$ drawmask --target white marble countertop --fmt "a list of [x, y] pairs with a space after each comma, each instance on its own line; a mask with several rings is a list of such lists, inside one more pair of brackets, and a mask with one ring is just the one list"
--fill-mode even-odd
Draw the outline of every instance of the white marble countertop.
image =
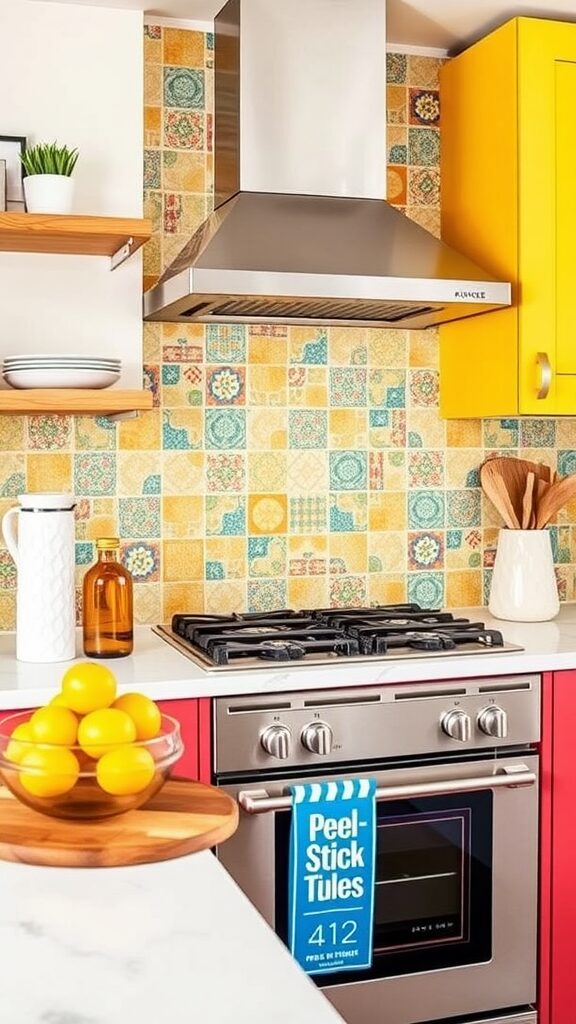
[[[117, 676], [120, 691], [137, 689], [156, 699], [190, 698], [385, 684], [505, 675], [576, 668], [576, 603], [563, 604], [557, 619], [542, 623], [521, 623], [492, 619], [484, 607], [452, 610], [474, 620], [480, 620], [502, 632], [505, 640], [523, 647], [524, 651], [481, 655], [425, 657], [403, 660], [376, 658], [354, 663], [347, 660], [329, 665], [315, 666], [294, 663], [273, 667], [265, 663], [259, 670], [243, 669], [221, 672], [206, 671], [178, 652], [144, 625], [135, 629], [135, 652], [131, 657], [105, 661]], [[62, 676], [71, 663], [34, 664], [15, 661], [15, 638], [13, 633], [0, 633], [0, 710], [33, 707], [46, 702], [58, 688]]]
[[2, 951], [2, 1008], [0, 1018], [6, 1024], [189, 1024], [193, 1021], [222, 1024], [342, 1024], [342, 1019], [308, 978], [213, 855], [207, 852], [159, 864], [107, 869], [45, 868], [1, 862], [0, 867], [0, 947]]

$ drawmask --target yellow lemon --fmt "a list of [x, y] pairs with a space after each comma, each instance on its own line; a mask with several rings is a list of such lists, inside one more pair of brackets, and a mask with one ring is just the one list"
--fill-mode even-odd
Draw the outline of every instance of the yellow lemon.
[[83, 662], [71, 666], [64, 675], [62, 679], [62, 702], [73, 711], [83, 715], [101, 709], [109, 707], [115, 699], [116, 693], [116, 680], [114, 675], [106, 666], [90, 662]]
[[64, 747], [43, 747], [39, 746], [23, 754], [19, 760], [19, 778], [22, 785], [30, 794], [39, 797], [49, 797], [60, 796], [71, 790], [77, 781], [79, 770], [78, 761], [72, 752]]
[[131, 743], [136, 739], [136, 726], [128, 714], [121, 710], [112, 708], [106, 708], [87, 714], [80, 722], [78, 730], [78, 743], [89, 756], [96, 759], [120, 746]]
[[49, 701], [49, 705], [54, 706], [64, 707], [68, 707], [65, 699], [62, 693], [58, 693]]
[[128, 714], [135, 724], [137, 740], [148, 740], [157, 736], [161, 726], [161, 713], [156, 703], [144, 695], [135, 692], [123, 694], [114, 702], [113, 707], [123, 711]]
[[15, 762], [19, 762], [24, 754], [28, 751], [32, 749], [33, 738], [29, 721], [15, 727], [11, 734], [9, 742], [7, 746], [5, 755], [8, 760]]
[[66, 707], [55, 705], [49, 705], [35, 711], [30, 719], [29, 724], [33, 740], [38, 743], [71, 746], [76, 743], [78, 727], [78, 720], [75, 714]]
[[98, 784], [107, 793], [118, 796], [133, 795], [141, 792], [152, 782], [155, 772], [155, 766], [153, 758], [149, 751], [144, 748], [136, 746], [117, 748], [105, 754], [99, 759], [96, 770]]

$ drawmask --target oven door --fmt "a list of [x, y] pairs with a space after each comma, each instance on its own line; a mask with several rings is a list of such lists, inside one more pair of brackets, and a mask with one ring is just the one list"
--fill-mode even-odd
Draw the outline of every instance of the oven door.
[[[538, 802], [538, 756], [532, 755], [431, 764], [407, 768], [367, 768], [361, 773], [336, 772], [339, 778], [369, 775], [377, 780], [377, 854], [372, 967], [361, 971], [318, 975], [314, 979], [350, 1024], [407, 1024], [530, 1004], [535, 999], [536, 971]], [[286, 779], [259, 780], [257, 790], [253, 779], [224, 786], [244, 807], [238, 831], [218, 852], [221, 861], [283, 940], [287, 938], [288, 846], [291, 818]], [[318, 776], [303, 776], [289, 781], [321, 781]]]

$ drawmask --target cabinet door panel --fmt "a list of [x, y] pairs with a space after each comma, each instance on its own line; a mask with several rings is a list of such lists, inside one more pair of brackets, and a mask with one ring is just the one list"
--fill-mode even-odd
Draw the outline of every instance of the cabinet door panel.
[[[576, 374], [576, 346], [574, 342], [576, 323], [576, 305], [575, 301], [576, 281], [574, 250], [576, 235], [576, 191], [574, 182], [576, 161], [576, 135], [574, 131], [574, 116], [576, 109], [576, 63], [564, 61], [555, 61], [556, 119], [556, 270], [557, 280], [556, 303], [556, 319], [557, 339], [556, 350], [557, 374]], [[576, 412], [576, 403], [572, 408], [572, 412]]]

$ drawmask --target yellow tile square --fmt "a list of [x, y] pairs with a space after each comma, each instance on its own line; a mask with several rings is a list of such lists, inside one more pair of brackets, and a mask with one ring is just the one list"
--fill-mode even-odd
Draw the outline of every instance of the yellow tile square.
[[248, 372], [248, 403], [253, 406], [285, 406], [287, 401], [287, 370], [285, 366], [251, 365]]
[[156, 106], [160, 107], [162, 102], [162, 69], [161, 65], [149, 64], [145, 64], [144, 69], [144, 104], [150, 106]]
[[387, 573], [401, 573], [406, 571], [407, 553], [407, 538], [406, 533], [393, 531], [379, 532], [372, 531], [368, 536], [368, 566], [369, 572], [378, 574]]
[[161, 142], [161, 108], [158, 106], [146, 106], [144, 110], [144, 143], [147, 148], [160, 146]]
[[459, 608], [476, 607], [482, 605], [482, 570], [475, 570], [446, 572], [446, 606], [450, 608]]
[[273, 492], [285, 492], [287, 485], [287, 453], [283, 451], [275, 451], [271, 452], [248, 452], [248, 491], [264, 493], [267, 488]]
[[207, 189], [208, 184], [206, 170], [207, 159], [203, 153], [189, 152], [164, 151], [162, 172], [163, 178], [163, 186], [166, 191], [204, 193]]
[[204, 536], [205, 527], [204, 508], [204, 496], [190, 496], [178, 496], [162, 497], [162, 523], [163, 537], [168, 538], [195, 537], [200, 538]]
[[162, 618], [163, 622], [170, 622], [173, 615], [180, 613], [202, 613], [204, 609], [204, 585], [200, 582], [165, 583], [162, 588], [163, 609]]
[[154, 409], [138, 414], [137, 418], [121, 421], [119, 425], [119, 448], [125, 450], [147, 450], [161, 449], [161, 409]]
[[221, 563], [226, 579], [244, 580], [247, 574], [246, 563], [246, 542], [244, 537], [210, 537], [205, 541], [205, 553], [206, 563]]
[[162, 547], [163, 581], [168, 582], [175, 582], [193, 580], [202, 580], [204, 576], [204, 543], [200, 540], [163, 540]]
[[368, 330], [364, 328], [331, 327], [329, 334], [329, 356], [331, 365], [365, 365], [367, 360]]
[[447, 488], [463, 488], [470, 486], [484, 457], [483, 449], [471, 449], [459, 448], [447, 450], [445, 454], [445, 482]]
[[145, 323], [143, 326], [143, 359], [144, 363], [158, 364], [161, 360], [161, 325], [158, 323]]
[[338, 449], [367, 448], [368, 428], [368, 415], [365, 409], [343, 409], [331, 409], [329, 413], [329, 441], [330, 447]]
[[302, 609], [321, 608], [329, 606], [328, 577], [311, 578], [291, 577], [288, 581], [288, 605], [297, 610]]
[[134, 620], [136, 624], [157, 624], [161, 622], [163, 617], [162, 612], [162, 594], [161, 585], [157, 583], [147, 583], [141, 584], [135, 583], [133, 588], [134, 608]]
[[370, 531], [407, 530], [407, 499], [406, 490], [396, 492], [380, 492], [371, 494], [369, 498], [369, 527]]
[[384, 329], [368, 329], [368, 362], [372, 367], [399, 368], [406, 368], [408, 361], [408, 331]]
[[407, 599], [407, 580], [406, 575], [396, 574], [371, 574], [368, 578], [368, 599], [370, 604], [386, 605], [391, 604], [405, 603]]
[[94, 515], [86, 522], [86, 540], [94, 540], [103, 537], [111, 537], [118, 536], [118, 523], [116, 515]]
[[289, 553], [288, 568], [289, 576], [325, 576], [328, 571], [328, 539], [326, 535], [296, 535], [289, 538], [288, 553]]
[[162, 489], [164, 495], [179, 495], [204, 494], [206, 490], [205, 472], [205, 452], [163, 452], [163, 466]]
[[446, 422], [440, 416], [437, 407], [416, 408], [410, 406], [407, 411], [407, 430], [409, 435], [417, 435], [418, 444], [411, 440], [411, 447], [430, 449], [444, 449], [446, 445]]
[[287, 447], [287, 409], [257, 407], [248, 410], [247, 421], [247, 440], [249, 449], [282, 449]]
[[160, 38], [152, 38], [145, 34], [144, 41], [144, 65], [146, 69], [152, 64], [162, 64], [162, 45], [161, 34], [162, 30], [160, 27]]
[[437, 368], [439, 363], [439, 339], [437, 330], [431, 329], [432, 330], [411, 331], [409, 335], [409, 365], [412, 367], [420, 367]]
[[2, 415], [0, 418], [0, 451], [2, 452], [23, 450], [25, 446], [25, 435], [26, 417], [19, 415]]
[[36, 453], [27, 455], [26, 459], [27, 473], [27, 490], [34, 492], [51, 491], [70, 491], [72, 487], [72, 455], [63, 453]]
[[16, 594], [4, 592], [0, 594], [0, 631], [14, 630], [16, 627]]
[[449, 420], [446, 424], [446, 442], [448, 447], [463, 447], [467, 448], [480, 447], [482, 444], [482, 420]]
[[262, 493], [250, 495], [248, 499], [248, 532], [259, 535], [272, 535], [287, 532], [287, 511], [288, 503], [286, 494], [271, 494]]
[[150, 486], [156, 483], [151, 478], [160, 477], [162, 465], [160, 451], [155, 452], [145, 451], [129, 451], [119, 453], [118, 460], [118, 494], [124, 496], [137, 496], [152, 493]]
[[329, 540], [330, 571], [332, 575], [363, 573], [367, 571], [368, 560], [367, 555], [367, 534], [331, 534]]
[[164, 27], [163, 32], [163, 61], [165, 65], [172, 65], [193, 68], [204, 68], [205, 36], [202, 32], [185, 29]]
[[225, 580], [227, 581], [207, 581], [204, 586], [205, 598], [205, 612], [212, 614], [228, 614], [245, 611], [247, 606], [246, 587], [246, 581]]
[[249, 336], [248, 349], [248, 361], [250, 365], [286, 365], [287, 361], [287, 336], [277, 337], [265, 335], [255, 335], [251, 333]]

